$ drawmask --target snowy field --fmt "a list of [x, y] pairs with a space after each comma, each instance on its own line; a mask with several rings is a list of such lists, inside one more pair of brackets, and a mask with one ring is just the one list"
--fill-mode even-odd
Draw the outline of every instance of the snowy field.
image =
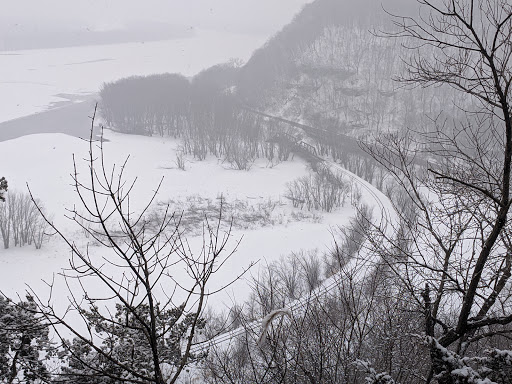
[[[354, 212], [349, 204], [335, 213], [323, 215], [321, 219], [311, 217], [298, 220], [292, 216], [293, 209], [283, 196], [286, 190], [286, 183], [308, 172], [307, 165], [298, 159], [269, 167], [265, 160], [257, 161], [250, 171], [238, 171], [212, 157], [201, 163], [188, 158], [185, 171], [178, 169], [175, 163], [175, 153], [180, 143], [172, 139], [125, 135], [106, 131], [105, 150], [108, 164], [120, 164], [130, 155], [126, 176], [128, 180], [138, 177], [137, 185], [132, 194], [133, 208], [140, 209], [148, 200], [162, 177], [165, 177], [156, 201], [166, 202], [170, 200], [186, 202], [190, 195], [214, 200], [221, 194], [229, 201], [239, 200], [255, 205], [271, 200], [277, 203], [277, 218], [273, 224], [258, 228], [236, 228], [230, 245], [234, 246], [237, 240], [242, 239], [238, 250], [215, 278], [210, 288], [214, 289], [242, 272], [251, 262], [268, 263], [294, 251], [318, 249], [322, 251], [328, 250], [332, 243], [330, 226], [346, 224]], [[0, 143], [0, 153], [10, 161], [2, 172], [8, 180], [11, 190], [25, 190], [28, 183], [34, 195], [43, 202], [48, 212], [53, 215], [55, 223], [73, 240], [84, 245], [87, 241], [80, 230], [64, 217], [65, 209], [79, 203], [71, 185], [72, 154], [79, 160], [87, 155], [88, 145], [84, 140], [61, 134], [31, 135]], [[16, 292], [23, 292], [27, 283], [38, 291], [46, 289], [42, 279], [48, 280], [68, 264], [70, 253], [63, 242], [54, 237], [39, 251], [30, 246], [20, 248], [0, 249], [0, 279], [4, 293], [12, 295]], [[233, 300], [242, 301], [248, 297], [249, 288], [243, 280], [209, 300], [219, 310], [231, 305]], [[188, 239], [196, 250], [202, 239], [191, 232]], [[92, 250], [100, 255], [104, 251], [97, 247]], [[250, 273], [258, 274], [258, 264]], [[57, 290], [57, 295], [67, 293]]]
[[146, 75], [158, 73], [181, 73], [186, 76], [192, 76], [213, 65], [225, 62], [233, 58], [247, 60], [253, 51], [264, 43], [264, 38], [247, 35], [240, 35], [209, 31], [198, 31], [195, 37], [153, 42], [37, 50], [17, 51], [12, 52], [0, 51], [0, 122], [25, 116], [67, 103], [85, 100], [92, 94], [97, 93], [102, 83], [133, 75]]
[[[179, 142], [171, 139], [123, 135], [106, 131], [105, 149], [108, 162], [119, 164], [130, 154], [127, 172], [128, 179], [138, 177], [137, 185], [132, 194], [132, 201], [139, 209], [148, 200], [162, 177], [165, 177], [156, 201], [163, 203], [173, 200], [178, 211], [189, 206], [190, 199], [209, 199], [214, 201], [222, 194], [229, 202], [240, 201], [256, 207], [269, 201], [275, 202], [277, 206], [271, 225], [235, 229], [231, 246], [242, 239], [236, 253], [215, 278], [212, 285], [213, 290], [240, 273], [252, 262], [259, 262], [250, 272], [257, 276], [259, 266], [273, 261], [294, 251], [317, 249], [321, 252], [327, 251], [332, 244], [331, 227], [348, 223], [355, 211], [348, 205], [334, 213], [315, 217], [298, 218], [285, 198], [286, 183], [308, 172], [307, 165], [299, 159], [269, 167], [265, 160], [257, 161], [250, 171], [236, 171], [212, 157], [202, 163], [187, 158], [186, 171], [179, 170], [175, 163]], [[97, 92], [102, 83], [128, 76], [167, 72], [180, 72], [189, 77], [206, 68], [234, 57], [245, 60], [264, 42], [259, 38], [203, 31], [193, 38], [157, 42], [10, 52], [0, 52], [0, 122], [35, 114], [26, 122], [37, 125], [37, 113], [87, 99]], [[71, 185], [72, 154], [79, 160], [87, 154], [87, 143], [75, 137], [62, 134], [36, 134], [0, 142], [0, 152], [4, 160], [0, 173], [7, 178], [11, 190], [26, 191], [27, 182], [36, 197], [43, 201], [47, 212], [52, 215], [56, 224], [76, 242], [85, 245], [88, 239], [64, 217], [66, 210], [78, 202]], [[0, 249], [0, 271], [1, 291], [11, 296], [24, 292], [27, 283], [37, 291], [44, 291], [47, 285], [41, 280], [49, 280], [67, 266], [70, 253], [63, 242], [54, 237], [39, 251], [32, 247]], [[245, 281], [240, 281], [221, 294], [210, 299], [210, 304], [221, 310], [231, 306], [233, 300], [242, 301], [248, 297], [249, 287]], [[87, 132], [88, 124], [86, 116], [76, 116], [81, 132]], [[201, 237], [189, 232], [189, 241], [197, 249], [201, 243]], [[64, 303], [66, 294], [62, 285], [55, 291], [57, 300]], [[99, 256], [105, 251], [97, 247], [91, 251]], [[69, 115], [65, 124], [69, 124]]]

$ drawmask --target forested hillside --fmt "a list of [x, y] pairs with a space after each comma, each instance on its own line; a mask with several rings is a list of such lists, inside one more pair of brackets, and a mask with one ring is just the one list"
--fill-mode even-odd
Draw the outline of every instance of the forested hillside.
[[[395, 132], [422, 125], [426, 121], [442, 116], [443, 119], [460, 119], [464, 117], [459, 107], [473, 101], [447, 86], [424, 88], [395, 82], [405, 73], [403, 62], [412, 52], [413, 42], [388, 36], [394, 29], [390, 14], [395, 11], [413, 15], [418, 12], [418, 5], [404, 0], [387, 0], [382, 4], [367, 0], [364, 6], [355, 6], [351, 1], [317, 0], [305, 6], [292, 22], [275, 35], [244, 64], [235, 60], [212, 67], [191, 78], [173, 74], [124, 79], [102, 86], [100, 108], [108, 126], [129, 133], [167, 135], [183, 138], [185, 152], [203, 160], [208, 153], [238, 164], [235, 168], [246, 169], [256, 157], [281, 160], [288, 158], [291, 149], [275, 143], [276, 134], [286, 132], [299, 139], [304, 136], [303, 130], [257, 115], [255, 110], [310, 126], [325, 132], [309, 141], [319, 152], [331, 154], [334, 158], [351, 157], [354, 151], [363, 156], [354, 142], [340, 152], [340, 147], [346, 145], [345, 135], [365, 140], [378, 131]], [[372, 181], [372, 177], [356, 170], [352, 160], [342, 159], [351, 170]], [[334, 141], [338, 149], [333, 148]]]
[[362, 137], [377, 130], [399, 130], [419, 124], [426, 114], [435, 117], [442, 112], [447, 116], [456, 117], [461, 115], [455, 105], [463, 98], [448, 87], [432, 88], [406, 87], [394, 81], [403, 74], [404, 68], [402, 60], [410, 55], [414, 43], [386, 36], [395, 30], [390, 14], [396, 12], [401, 15], [418, 14], [418, 4], [410, 1], [386, 1], [382, 2], [366, 1], [365, 5], [355, 6], [351, 1], [319, 0], [306, 6], [294, 20], [256, 52], [240, 72], [237, 93], [241, 100], [254, 107], [320, 128]]
[[[427, 91], [398, 91], [391, 78], [399, 69], [400, 44], [394, 39], [383, 39], [373, 34], [371, 30], [379, 31], [390, 24], [383, 11], [370, 1], [363, 7], [356, 7], [348, 1], [318, 0], [307, 5], [293, 20], [256, 52], [245, 65], [236, 60], [209, 68], [190, 79], [178, 74], [167, 74], [128, 78], [104, 85], [101, 90], [100, 111], [108, 127], [129, 133], [178, 137], [183, 141], [183, 152], [201, 160], [210, 154], [222, 159], [237, 169], [249, 169], [255, 158], [265, 157], [273, 163], [289, 159], [292, 152], [300, 152], [314, 162], [310, 155], [327, 154], [341, 161], [344, 166], [371, 182], [382, 185], [382, 177], [376, 181], [376, 167], [360, 149], [357, 141], [351, 140], [346, 135], [359, 138], [370, 130], [382, 128], [398, 129], [414, 123], [424, 114], [416, 105], [426, 106]], [[309, 124], [318, 131], [313, 135], [292, 122]], [[441, 100], [430, 100], [430, 108], [438, 111]], [[388, 1], [389, 6], [404, 5], [399, 1]], [[302, 140], [306, 143], [301, 147], [296, 144]]]

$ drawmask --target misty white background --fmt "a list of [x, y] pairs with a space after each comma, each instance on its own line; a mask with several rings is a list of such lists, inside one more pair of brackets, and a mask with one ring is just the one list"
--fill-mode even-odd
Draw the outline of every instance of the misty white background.
[[163, 22], [202, 29], [212, 29], [231, 32], [257, 34], [268, 36], [276, 32], [285, 24], [300, 10], [302, 6], [310, 1], [302, 0], [143, 0], [0, 0], [0, 6], [1, 11], [0, 20], [4, 25], [8, 23], [11, 27], [19, 27], [32, 24], [43, 25], [47, 24], [67, 26], [78, 28], [92, 28], [98, 30], [123, 27], [127, 23], [135, 21], [150, 21]]
[[[190, 77], [210, 66], [236, 58], [246, 61], [254, 51], [292, 19], [308, 1], [304, 0], [164, 0], [0, 0], [0, 108], [0, 122], [10, 120], [46, 110], [67, 99], [63, 94], [79, 96], [75, 101], [80, 101], [99, 90], [102, 83], [129, 76], [168, 72], [178, 72]], [[192, 32], [185, 37], [181, 36], [161, 41], [145, 41], [141, 39], [123, 44], [34, 49], [13, 51], [2, 51], [2, 43], [15, 36], [26, 36], [17, 32], [28, 32], [27, 38], [42, 36], [49, 31], [53, 33], [72, 33], [76, 31], [106, 31], [122, 29], [134, 23], [142, 23], [149, 26], [154, 22], [176, 26], [180, 30]]]

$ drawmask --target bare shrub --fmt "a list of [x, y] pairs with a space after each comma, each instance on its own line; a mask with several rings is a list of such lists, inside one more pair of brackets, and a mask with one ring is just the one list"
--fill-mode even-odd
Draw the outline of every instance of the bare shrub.
[[[9, 192], [6, 196], [6, 202], [0, 206], [0, 229], [5, 250], [9, 248], [12, 240], [15, 246], [35, 245], [36, 249], [40, 249], [45, 238], [47, 226], [36, 206], [32, 200], [29, 194], [19, 192], [14, 190]], [[43, 209], [43, 204], [39, 201], [35, 202]]]
[[255, 157], [250, 150], [244, 143], [233, 140], [226, 153], [225, 161], [227, 161], [233, 169], [240, 170], [244, 170], [248, 171], [252, 166], [254, 162]]
[[268, 159], [267, 164], [267, 168], [271, 168], [271, 169], [278, 165], [282, 162], [282, 160], [278, 158], [273, 156], [274, 155], [270, 155], [266, 158]]
[[[358, 268], [344, 266], [339, 274], [329, 282], [327, 287], [311, 292], [306, 279], [308, 275], [315, 276], [316, 265], [322, 266], [316, 254], [301, 251], [265, 268], [253, 288], [253, 296], [246, 306], [245, 317], [241, 317], [242, 329], [233, 331], [231, 339], [214, 345], [210, 348], [204, 371], [205, 383], [242, 383], [246, 382], [303, 384], [310, 383], [362, 383], [368, 375], [366, 367], [360, 367], [356, 362], [363, 359], [371, 361], [376, 372], [389, 371], [388, 377], [401, 382], [419, 384], [426, 369], [427, 350], [418, 346], [419, 342], [409, 336], [422, 328], [421, 314], [411, 310], [413, 305], [409, 296], [398, 288], [395, 281], [381, 278], [379, 274], [367, 273], [362, 280]], [[292, 301], [287, 295], [289, 291], [300, 299]], [[264, 320], [251, 323], [251, 315]], [[384, 374], [376, 374], [377, 378], [384, 378]]]
[[[50, 228], [48, 224], [41, 215], [38, 215], [33, 230], [32, 238], [33, 238], [34, 245], [36, 249], [41, 249], [44, 242], [49, 239], [50, 234], [47, 232]], [[48, 220], [52, 221], [52, 217], [50, 215]]]
[[369, 207], [365, 205], [363, 205], [358, 208], [356, 215], [351, 220], [349, 225], [345, 227], [339, 227], [333, 231], [334, 246], [327, 256], [325, 262], [328, 276], [337, 272], [352, 258], [357, 255], [367, 237], [371, 224], [371, 211]]
[[294, 210], [290, 214], [281, 201], [270, 197], [256, 200], [229, 199], [221, 195], [216, 198], [210, 198], [197, 195], [189, 195], [184, 199], [169, 200], [165, 202], [158, 202], [148, 215], [146, 225], [150, 226], [154, 223], [158, 223], [165, 208], [168, 204], [173, 211], [180, 212], [180, 228], [191, 234], [200, 234], [201, 224], [205, 216], [216, 217], [222, 205], [224, 216], [221, 225], [225, 227], [231, 225], [235, 228], [244, 230], [286, 224], [290, 222], [305, 221], [318, 223], [323, 218], [317, 213]]
[[185, 171], [186, 169], [186, 161], [184, 155], [184, 150], [185, 149], [181, 148], [176, 152], [176, 158], [175, 163], [178, 168], [179, 169]]
[[310, 250], [303, 250], [292, 252], [286, 256], [280, 258], [280, 260], [269, 264], [262, 268], [257, 276], [253, 276], [251, 284], [252, 288], [251, 298], [246, 304], [244, 313], [245, 319], [261, 318], [273, 310], [281, 308], [298, 299], [307, 296], [316, 288], [321, 284], [324, 279], [322, 257], [317, 248]]
[[302, 209], [313, 210], [322, 210], [328, 212], [332, 212], [335, 208], [344, 206], [349, 189], [348, 183], [341, 174], [337, 174], [324, 167], [320, 167], [316, 173], [301, 177], [287, 184], [287, 190], [285, 197], [292, 202], [293, 207]]

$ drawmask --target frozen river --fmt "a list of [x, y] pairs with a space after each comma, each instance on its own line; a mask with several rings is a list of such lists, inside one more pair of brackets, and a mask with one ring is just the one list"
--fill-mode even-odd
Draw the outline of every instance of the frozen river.
[[233, 58], [248, 59], [253, 51], [264, 43], [264, 37], [208, 31], [198, 31], [194, 37], [152, 42], [50, 49], [6, 52], [0, 50], [0, 123], [36, 113], [91, 99], [104, 82], [135, 75], [147, 75], [157, 73], [181, 73], [186, 76], [191, 76], [213, 65], [227, 61]]

